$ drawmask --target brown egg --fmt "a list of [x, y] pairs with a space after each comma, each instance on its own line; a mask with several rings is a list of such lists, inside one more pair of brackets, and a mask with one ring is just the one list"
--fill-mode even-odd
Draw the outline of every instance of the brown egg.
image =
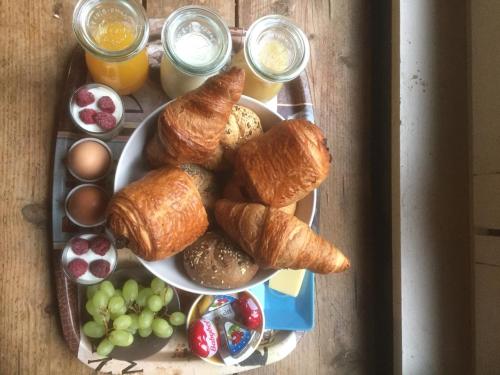
[[68, 213], [79, 223], [85, 225], [93, 225], [98, 223], [104, 219], [104, 214], [108, 201], [108, 197], [104, 191], [94, 186], [84, 186], [74, 191], [74, 192], [70, 197], [67, 205]]
[[70, 149], [67, 160], [69, 169], [78, 177], [84, 180], [95, 180], [105, 175], [109, 168], [111, 161], [110, 155], [107, 149], [101, 144], [95, 141], [89, 140], [80, 143]]

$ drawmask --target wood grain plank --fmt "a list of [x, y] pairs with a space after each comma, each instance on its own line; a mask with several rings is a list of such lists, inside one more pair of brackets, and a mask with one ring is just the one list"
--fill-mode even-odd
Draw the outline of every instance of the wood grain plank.
[[148, 0], [146, 3], [147, 12], [149, 17], [164, 17], [169, 15], [173, 11], [180, 7], [190, 5], [198, 5], [208, 7], [216, 11], [229, 26], [235, 26], [235, 1], [219, 0], [197, 0], [193, 1], [183, 0]]
[[27, 1], [3, 2], [0, 8], [1, 25], [0, 41], [2, 48], [0, 71], [2, 78], [2, 89], [0, 93], [0, 107], [5, 125], [0, 136], [0, 150], [2, 162], [0, 173], [0, 193], [4, 200], [0, 208], [2, 220], [2, 263], [0, 267], [0, 292], [2, 299], [0, 306], [0, 374], [48, 374], [62, 371], [73, 374], [89, 374], [90, 370], [69, 353], [61, 335], [50, 268], [48, 224], [48, 206], [50, 198], [51, 160], [56, 109], [58, 105], [60, 89], [64, 80], [68, 55], [75, 42], [72, 36], [71, 19], [75, 0], [58, 0], [32, 3]]
[[500, 309], [500, 266], [479, 265], [475, 264], [475, 308], [476, 358], [476, 373], [488, 375], [491, 374], [498, 374], [498, 369], [500, 369], [500, 357], [497, 350], [500, 346]]
[[500, 174], [496, 174], [492, 175], [481, 175], [473, 177], [474, 226], [477, 228], [496, 229], [500, 229]]
[[470, 2], [470, 18], [471, 28], [470, 32], [471, 64], [471, 83], [473, 136], [473, 170], [475, 174], [481, 174], [500, 173], [500, 127], [497, 122], [500, 117], [500, 45], [497, 40], [500, 35], [500, 24], [498, 20], [500, 16], [500, 1], [476, 0]]
[[371, 92], [370, 50], [364, 47], [370, 45], [370, 8], [366, 2], [352, 1], [317, 1], [308, 3], [293, 1], [239, 1], [239, 25], [246, 28], [256, 19], [268, 14], [280, 14], [292, 18], [307, 34], [311, 44], [311, 60], [308, 67], [317, 124], [325, 131], [332, 152], [333, 162], [329, 177], [320, 190], [320, 233], [343, 249], [351, 259], [352, 267], [349, 272], [339, 275], [317, 276], [317, 324], [313, 332], [308, 333], [293, 354], [273, 366], [255, 370], [255, 374], [287, 373], [338, 374], [368, 373], [374, 364], [373, 335], [374, 313], [372, 301], [374, 281], [373, 276], [374, 239], [369, 212], [373, 207], [370, 172]]
[[496, 266], [500, 266], [500, 237], [490, 236], [476, 235], [474, 241], [474, 261], [478, 263]]

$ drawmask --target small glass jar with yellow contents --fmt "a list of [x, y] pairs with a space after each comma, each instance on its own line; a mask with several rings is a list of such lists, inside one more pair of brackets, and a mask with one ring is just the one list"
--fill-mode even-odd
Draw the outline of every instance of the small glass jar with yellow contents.
[[310, 48], [308, 40], [303, 31], [290, 20], [284, 17], [276, 15], [270, 15], [259, 19], [253, 23], [247, 31], [243, 49], [232, 58], [232, 65], [245, 69], [246, 73], [245, 85], [243, 93], [261, 101], [269, 101], [278, 94], [284, 82], [290, 81], [297, 77], [305, 68], [310, 58]]
[[142, 6], [133, 0], [80, 0], [75, 8], [73, 16], [73, 29], [79, 42], [85, 50], [85, 57], [88, 69], [94, 81], [110, 86], [121, 95], [127, 95], [136, 91], [143, 85], [147, 78], [149, 66], [146, 45], [149, 35], [149, 26], [146, 14]]

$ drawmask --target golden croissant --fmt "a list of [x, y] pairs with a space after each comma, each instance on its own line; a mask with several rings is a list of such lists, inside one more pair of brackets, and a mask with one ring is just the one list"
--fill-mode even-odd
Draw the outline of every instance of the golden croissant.
[[159, 260], [176, 254], [192, 243], [205, 232], [208, 226], [207, 214], [203, 206], [202, 199], [192, 179], [181, 169], [174, 167], [166, 167], [150, 172], [141, 179], [130, 184], [114, 195], [107, 208], [107, 225], [117, 238], [124, 238], [128, 240], [128, 246], [140, 257], [146, 260]]
[[323, 274], [335, 272], [342, 272], [350, 267], [350, 262], [340, 250], [315, 233], [304, 223], [298, 219], [277, 209], [254, 203], [237, 203], [223, 199], [216, 202], [215, 214], [217, 222], [231, 239], [240, 245], [245, 252], [252, 257], [256, 263], [263, 267], [275, 269], [289, 268], [294, 269], [307, 269], [314, 272]]
[[236, 154], [235, 163], [236, 178], [242, 183], [252, 201], [266, 204], [275, 207], [283, 207], [300, 200], [324, 181], [328, 174], [331, 158], [329, 154], [324, 135], [317, 126], [305, 120], [286, 120], [274, 126], [264, 134], [248, 141], [239, 148]]
[[156, 167], [167, 164], [176, 165], [187, 163], [200, 164], [210, 168], [210, 161], [216, 156], [224, 130], [233, 106], [240, 99], [244, 84], [245, 75], [244, 70], [233, 67], [230, 71], [211, 77], [200, 87], [179, 97], [167, 105], [163, 113], [159, 116], [156, 133], [146, 146], [146, 157], [152, 166]]

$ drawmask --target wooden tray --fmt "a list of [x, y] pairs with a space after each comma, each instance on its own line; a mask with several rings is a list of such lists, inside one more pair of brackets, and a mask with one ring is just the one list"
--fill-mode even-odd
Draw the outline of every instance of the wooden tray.
[[[229, 374], [243, 371], [273, 363], [282, 359], [293, 351], [304, 332], [282, 331], [266, 331], [263, 342], [257, 351], [249, 358], [237, 366], [216, 367], [201, 360], [189, 353], [184, 329], [179, 329], [166, 346], [159, 353], [140, 361], [130, 362], [101, 357], [94, 353], [88, 340], [80, 332], [80, 314], [84, 290], [65, 277], [61, 267], [61, 252], [67, 240], [77, 233], [91, 232], [102, 232], [104, 228], [100, 227], [89, 230], [73, 225], [64, 214], [64, 200], [70, 189], [80, 183], [69, 174], [65, 167], [64, 160], [67, 150], [75, 140], [87, 136], [78, 131], [72, 123], [67, 110], [67, 104], [70, 96], [75, 89], [89, 81], [88, 73], [84, 61], [83, 50], [79, 46], [74, 50], [69, 66], [61, 101], [54, 154], [54, 170], [52, 194], [52, 231], [54, 274], [57, 292], [58, 304], [63, 334], [71, 352], [81, 361], [91, 368], [102, 371], [116, 373], [154, 373], [181, 370], [183, 374], [200, 373], [203, 369], [210, 373]], [[163, 52], [160, 40], [160, 31], [165, 19], [150, 19], [151, 34], [148, 49], [150, 68], [150, 76], [144, 87], [133, 95], [122, 97], [125, 111], [125, 124], [121, 134], [107, 143], [113, 151], [113, 158], [115, 164], [129, 136], [145, 117], [156, 108], [168, 100], [159, 83], [159, 65]], [[276, 108], [279, 113], [286, 118], [305, 118], [314, 122], [314, 116], [307, 77], [304, 72], [300, 77], [284, 85], [275, 102], [268, 105]], [[139, 263], [128, 249], [120, 249], [118, 268], [133, 266]], [[241, 48], [245, 31], [241, 29], [231, 29], [234, 52]], [[186, 312], [196, 295], [179, 291], [182, 309]], [[113, 173], [101, 185], [112, 194]], [[318, 201], [317, 212], [321, 209]]]

